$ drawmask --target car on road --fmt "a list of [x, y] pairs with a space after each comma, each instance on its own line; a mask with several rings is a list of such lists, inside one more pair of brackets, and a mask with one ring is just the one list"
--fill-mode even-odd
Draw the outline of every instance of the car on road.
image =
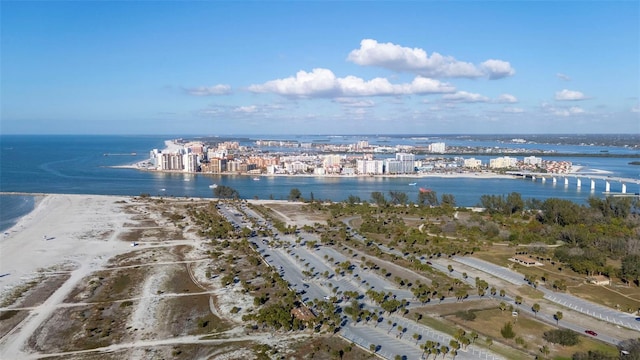
[[585, 330], [585, 333], [595, 337], [596, 335], [597, 337], [597, 333], [592, 330]]
[[636, 317], [635, 319], [636, 321], [640, 321], [640, 317]]

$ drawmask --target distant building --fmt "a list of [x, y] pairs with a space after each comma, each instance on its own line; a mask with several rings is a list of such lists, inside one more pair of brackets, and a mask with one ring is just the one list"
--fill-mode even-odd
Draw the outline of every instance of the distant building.
[[362, 174], [376, 175], [383, 174], [384, 170], [384, 161], [380, 160], [356, 160], [356, 169], [357, 173]]
[[199, 166], [198, 155], [194, 153], [188, 153], [183, 155], [183, 171], [188, 172], [196, 172], [199, 170]]
[[433, 143], [428, 146], [429, 151], [433, 153], [444, 153], [446, 149], [445, 143], [443, 142], [439, 142], [437, 143]]
[[526, 157], [523, 159], [523, 163], [526, 165], [531, 165], [540, 166], [542, 163], [542, 158], [537, 157], [533, 156], [529, 156], [531, 157]]
[[482, 161], [478, 159], [473, 158], [469, 158], [464, 160], [464, 167], [469, 168], [478, 168], [482, 166]]
[[414, 154], [406, 153], [396, 153], [396, 160], [400, 162], [400, 170], [398, 173], [404, 174], [408, 174], [416, 172], [415, 171], [415, 156]]
[[161, 153], [160, 162], [160, 170], [169, 170], [182, 171], [184, 168], [183, 155], [179, 153]]
[[492, 159], [490, 159], [490, 162], [489, 167], [493, 169], [496, 168], [515, 168], [517, 165], [517, 160], [518, 159], [506, 156]]
[[525, 256], [518, 255], [511, 258], [509, 258], [509, 260], [525, 266], [527, 267], [536, 266], [541, 266], [545, 265], [543, 264]]
[[611, 285], [611, 279], [603, 275], [596, 275], [594, 276], [588, 277], [587, 280], [588, 282], [597, 285]]

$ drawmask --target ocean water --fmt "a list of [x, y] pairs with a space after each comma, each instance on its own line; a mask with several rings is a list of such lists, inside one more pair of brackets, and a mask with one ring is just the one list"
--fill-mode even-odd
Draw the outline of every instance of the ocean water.
[[[313, 197], [318, 200], [344, 201], [351, 195], [359, 196], [363, 200], [369, 200], [372, 192], [404, 191], [411, 201], [416, 201], [420, 187], [428, 188], [440, 195], [446, 193], [454, 195], [459, 206], [473, 206], [478, 204], [481, 194], [499, 195], [518, 191], [525, 198], [543, 199], [557, 197], [583, 203], [591, 196], [603, 196], [604, 181], [597, 181], [595, 190], [591, 191], [585, 179], [581, 189], [576, 188], [574, 180], [566, 187], [559, 178], [558, 183], [509, 179], [425, 178], [419, 179], [368, 177], [333, 178], [323, 177], [262, 177], [259, 182], [248, 176], [145, 172], [133, 169], [117, 169], [109, 166], [130, 164], [146, 159], [150, 150], [154, 148], [162, 149], [167, 136], [34, 136], [0, 135], [0, 192], [97, 194], [136, 196], [142, 194], [183, 197], [212, 197], [213, 193], [209, 186], [213, 183], [230, 186], [237, 190], [243, 198], [274, 199], [287, 199], [291, 188], [298, 188], [304, 198]], [[612, 176], [640, 179], [640, 166], [629, 165], [630, 158], [575, 157], [566, 159], [589, 168], [610, 171]], [[33, 207], [33, 198], [2, 195], [0, 199], [0, 227], [3, 231]], [[321, 140], [334, 143], [351, 143], [363, 137], [299, 137], [290, 137], [290, 139], [305, 142]], [[368, 137], [369, 143], [410, 144], [419, 141], [405, 138]], [[250, 145], [256, 139], [274, 139], [274, 136], [254, 137], [243, 139], [243, 145]], [[586, 149], [582, 146], [564, 146], [564, 151], [577, 153]], [[627, 193], [640, 193], [640, 185], [627, 184]], [[625, 148], [603, 148], [611, 153], [629, 153]], [[621, 184], [613, 182], [610, 191], [621, 191]], [[487, 142], [487, 146], [505, 146], [501, 144]], [[409, 182], [417, 182], [417, 186], [409, 186]]]
[[19, 219], [33, 210], [36, 202], [36, 196], [12, 195], [5, 195], [0, 197], [0, 232], [4, 231], [16, 224]]

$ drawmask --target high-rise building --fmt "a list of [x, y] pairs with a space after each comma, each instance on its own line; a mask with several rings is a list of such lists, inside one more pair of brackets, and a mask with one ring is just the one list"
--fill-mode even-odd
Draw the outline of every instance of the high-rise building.
[[445, 143], [444, 142], [440, 142], [438, 143], [433, 143], [429, 145], [429, 151], [433, 153], [444, 153], [446, 149]]

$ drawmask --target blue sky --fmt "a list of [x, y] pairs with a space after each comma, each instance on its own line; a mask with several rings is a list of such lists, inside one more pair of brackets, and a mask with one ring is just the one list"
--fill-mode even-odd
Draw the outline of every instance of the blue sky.
[[309, 2], [119, 1], [21, 2], [1, 1], [1, 134], [298, 134], [593, 133], [640, 133], [640, 3], [636, 1], [557, 1], [511, 1]]

